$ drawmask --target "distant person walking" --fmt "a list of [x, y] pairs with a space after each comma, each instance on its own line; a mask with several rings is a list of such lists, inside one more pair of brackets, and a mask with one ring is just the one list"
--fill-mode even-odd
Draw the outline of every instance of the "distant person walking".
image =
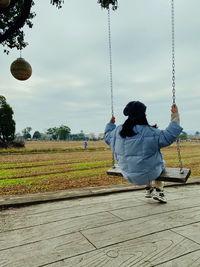
[[84, 143], [84, 147], [86, 150], [87, 146], [87, 141], [85, 141]]

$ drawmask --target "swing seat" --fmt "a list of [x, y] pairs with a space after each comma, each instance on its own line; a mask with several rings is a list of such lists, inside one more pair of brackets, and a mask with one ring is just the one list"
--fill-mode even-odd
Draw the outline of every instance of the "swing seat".
[[[182, 171], [184, 172], [180, 173], [180, 168], [165, 168], [157, 180], [168, 182], [186, 183], [191, 173], [191, 170], [186, 168], [183, 168]], [[107, 172], [108, 175], [116, 176], [120, 176], [123, 177], [123, 176], [119, 167], [116, 163], [113, 168], [112, 166]]]

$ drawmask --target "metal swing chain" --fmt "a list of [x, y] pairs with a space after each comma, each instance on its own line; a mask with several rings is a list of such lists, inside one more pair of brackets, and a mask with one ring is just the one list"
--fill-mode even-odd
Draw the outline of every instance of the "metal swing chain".
[[[171, 0], [171, 16], [172, 34], [172, 95], [173, 105], [176, 104], [176, 100], [175, 81], [175, 27], [174, 10], [174, 0]], [[177, 138], [176, 145], [177, 143], [178, 160], [179, 158], [180, 173], [183, 173], [183, 166], [181, 156], [180, 145], [179, 138]]]
[[172, 34], [172, 94], [173, 104], [175, 104], [176, 97], [175, 94], [175, 31], [174, 14], [174, 0], [171, 0], [171, 18]]
[[[113, 91], [113, 79], [112, 62], [112, 51], [111, 34], [111, 26], [110, 13], [110, 9], [108, 6], [108, 38], [109, 54], [109, 64], [110, 84], [111, 100], [111, 114], [113, 118], [114, 114], [114, 108]], [[112, 163], [114, 169], [115, 167], [115, 162], [114, 153], [112, 153]]]
[[109, 46], [109, 62], [110, 78], [110, 84], [111, 100], [111, 115], [114, 116], [114, 111], [113, 90], [113, 79], [112, 62], [112, 51], [111, 34], [111, 27], [110, 12], [110, 8], [108, 8], [108, 38], [109, 44], [108, 42]]

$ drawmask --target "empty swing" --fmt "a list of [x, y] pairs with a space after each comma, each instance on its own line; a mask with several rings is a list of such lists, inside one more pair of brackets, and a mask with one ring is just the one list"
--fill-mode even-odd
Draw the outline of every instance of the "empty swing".
[[[169, 182], [171, 182], [186, 183], [186, 182], [189, 177], [191, 173], [191, 170], [183, 167], [181, 156], [179, 138], [178, 138], [176, 142], [179, 164], [179, 168], [165, 168], [157, 180]], [[111, 3], [113, 11], [117, 9], [117, 0], [99, 0], [99, 2], [103, 8], [107, 9], [108, 13], [108, 27], [109, 47], [109, 51], [110, 80], [111, 102], [111, 115], [114, 116], [113, 97], [113, 91], [112, 68], [112, 58], [111, 35], [110, 10], [109, 6]], [[175, 96], [176, 91], [175, 90], [175, 41], [174, 18], [174, 0], [171, 0], [171, 15], [172, 37], [172, 91], [173, 97], [172, 95], [173, 103], [171, 104], [175, 104], [176, 97]], [[113, 155], [112, 161], [113, 165], [107, 172], [108, 175], [117, 176], [123, 176], [121, 171], [118, 165], [116, 163], [115, 165], [114, 152]]]

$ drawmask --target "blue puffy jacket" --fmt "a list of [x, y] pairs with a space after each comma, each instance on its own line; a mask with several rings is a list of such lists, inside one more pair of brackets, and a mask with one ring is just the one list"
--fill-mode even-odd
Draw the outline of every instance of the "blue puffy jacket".
[[160, 130], [146, 125], [136, 125], [133, 129], [136, 134], [135, 136], [123, 138], [119, 135], [122, 128], [122, 124], [117, 127], [112, 123], [107, 123], [105, 131], [105, 141], [111, 148], [114, 153], [115, 158], [120, 168], [125, 179], [127, 179], [130, 183], [138, 185], [147, 185], [150, 181], [154, 180], [159, 177], [165, 166], [162, 154], [160, 150], [163, 147], [169, 146], [171, 144], [176, 140], [183, 128], [178, 125], [177, 122], [171, 122], [168, 127], [164, 130]]

